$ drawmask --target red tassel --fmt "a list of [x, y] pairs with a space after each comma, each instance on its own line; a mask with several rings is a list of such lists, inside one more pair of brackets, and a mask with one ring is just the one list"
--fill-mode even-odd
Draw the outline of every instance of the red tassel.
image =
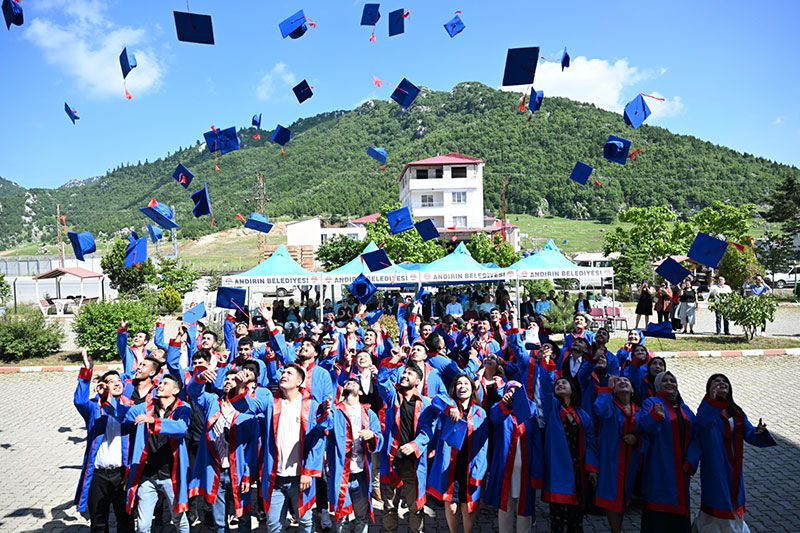
[[309, 26], [313, 28], [317, 28], [317, 24], [309, 18], [307, 17], [305, 17]]
[[126, 84], [126, 83], [124, 80], [125, 95], [127, 99], [131, 100], [132, 98], [132, 96], [127, 89]]
[[643, 96], [651, 98], [662, 102], [667, 101], [663, 98], [661, 98], [650, 95], [643, 93], [639, 93]]
[[215, 134], [218, 134], [218, 132], [214, 125], [211, 125], [212, 132], [213, 130]]
[[64, 226], [65, 233], [67, 233], [68, 232], [66, 222], [66, 216], [64, 215], [63, 214], [60, 218]]
[[[386, 241], [383, 242], [377, 247], [382, 248], [383, 248], [386, 243]], [[362, 259], [363, 261], [363, 258]]]
[[152, 208], [156, 206], [157, 204], [157, 202], [155, 198], [152, 198], [148, 205], [149, 208]]
[[376, 40], [374, 31], [373, 31], [369, 39], [369, 42], [375, 42]]
[[186, 176], [182, 173], [180, 175], [179, 183], [182, 184], [186, 184], [188, 180], [187, 180]]
[[378, 87], [381, 87], [381, 84], [384, 82], [375, 76], [373, 76], [373, 80], [374, 84]]
[[408, 10], [403, 14], [403, 18], [408, 18], [408, 17], [410, 14], [410, 10]]
[[215, 220], [214, 216], [213, 215], [212, 213], [211, 223], [211, 227], [213, 228]]
[[733, 245], [741, 252], [744, 252], [745, 246], [741, 244], [733, 242], [729, 243]]
[[526, 106], [525, 106], [527, 95], [528, 94], [524, 94], [520, 104], [519, 107], [519, 112], [524, 112]]
[[262, 139], [261, 138], [260, 134], [256, 133], [258, 134], [253, 135], [253, 139], [258, 140]]
[[379, 169], [382, 171], [386, 171], [386, 169], [387, 168], [383, 167]]
[[629, 156], [630, 161], [632, 162], [636, 160], [636, 155], [641, 152], [642, 152], [642, 148], [638, 148], [634, 150]]
[[596, 185], [596, 186], [600, 187], [601, 185], [601, 183], [595, 179], [593, 179], [593, 180]]
[[461, 14], [462, 12], [463, 11], [459, 10], [454, 13], [458, 14]]
[[246, 222], [243, 216], [239, 213], [237, 213], [236, 218], [243, 222], [243, 223]]
[[281, 147], [281, 154], [279, 155], [284, 156], [284, 149], [285, 148]]
[[532, 114], [528, 117], [527, 122], [530, 123], [532, 118]]

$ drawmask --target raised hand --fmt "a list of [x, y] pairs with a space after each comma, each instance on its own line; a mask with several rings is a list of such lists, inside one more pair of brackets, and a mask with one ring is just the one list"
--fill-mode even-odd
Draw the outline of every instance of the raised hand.
[[632, 434], [628, 433], [630, 434], [625, 434], [622, 438], [622, 439], [626, 444], [631, 446], [635, 445], [638, 441], [638, 437], [634, 434]]
[[663, 419], [665, 417], [665, 413], [663, 405], [664, 404], [658, 403], [653, 406], [653, 410], [658, 416], [658, 417]]
[[89, 369], [93, 368], [93, 361], [92, 357], [88, 354], [88, 351], [84, 348], [81, 352], [82, 357], [84, 366], [84, 368], [89, 368]]
[[759, 422], [756, 429], [756, 434], [760, 435], [767, 431], [767, 426], [763, 422], [761, 418], [759, 418]]
[[367, 441], [372, 439], [375, 437], [375, 433], [372, 431], [368, 429], [362, 429], [359, 433], [359, 438], [360, 438]]
[[155, 422], [155, 418], [151, 415], [145, 414], [140, 414], [142, 415], [138, 415], [133, 422], [137, 425], [145, 423], [149, 424]]
[[123, 319], [121, 319], [120, 322], [120, 329], [126, 329], [128, 325], [128, 323]]
[[455, 406], [451, 406], [448, 410], [448, 415], [453, 422], [457, 421], [461, 418], [461, 414], [459, 409]]
[[512, 404], [514, 392], [513, 391], [509, 391], [504, 394], [501, 401], [507, 405], [511, 405]]
[[267, 307], [266, 302], [262, 300], [258, 308], [259, 312], [266, 322], [271, 321], [273, 317], [273, 313], [271, 308]]
[[214, 383], [216, 380], [217, 374], [215, 370], [211, 369], [206, 369], [199, 374], [199, 377], [204, 381], [208, 383]]

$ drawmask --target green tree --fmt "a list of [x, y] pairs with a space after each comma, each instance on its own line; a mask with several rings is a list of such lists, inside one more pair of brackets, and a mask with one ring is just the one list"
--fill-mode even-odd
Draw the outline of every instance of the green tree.
[[76, 345], [85, 348], [98, 359], [109, 360], [117, 356], [116, 347], [117, 328], [123, 318], [127, 323], [129, 332], [135, 332], [141, 330], [152, 331], [152, 326], [156, 318], [156, 309], [150, 302], [125, 300], [119, 300], [114, 302], [100, 301], [82, 306], [72, 324], [72, 329], [76, 336]]
[[102, 257], [101, 264], [104, 274], [108, 276], [111, 287], [126, 295], [130, 294], [136, 295], [147, 288], [147, 280], [155, 275], [155, 268], [149, 258], [137, 266], [125, 268], [125, 251], [129, 241], [119, 237], [114, 242], [111, 250]]
[[195, 290], [196, 286], [196, 281], [201, 277], [199, 271], [195, 270], [188, 265], [182, 263], [179, 259], [163, 256], [159, 256], [157, 269], [155, 274], [148, 276], [146, 280], [149, 284], [155, 285], [160, 289], [167, 287], [171, 287], [178, 292], [181, 298], [188, 292]]
[[396, 263], [404, 262], [421, 263], [431, 262], [444, 256], [444, 249], [437, 240], [423, 241], [416, 230], [410, 230], [395, 234], [391, 233], [386, 216], [388, 211], [398, 208], [402, 205], [398, 202], [393, 204], [383, 205], [381, 209], [381, 215], [376, 222], [367, 224], [367, 241], [371, 240], [380, 246], [382, 244], [390, 259]]
[[59, 350], [64, 337], [61, 324], [54, 321], [47, 320], [36, 306], [24, 305], [19, 308], [19, 313], [12, 313], [8, 312], [0, 316], [0, 360], [16, 361], [27, 358], [44, 357]]
[[327, 272], [340, 267], [347, 263], [362, 253], [367, 243], [366, 241], [361, 241], [342, 235], [337, 235], [320, 245], [315, 256]]
[[709, 310], [720, 313], [733, 323], [742, 327], [748, 341], [752, 339], [757, 329], [774, 320], [774, 314], [778, 306], [773, 296], [767, 295], [756, 297], [744, 297], [737, 293], [730, 293], [721, 295], [709, 304]]
[[8, 301], [11, 296], [11, 286], [5, 278], [5, 274], [0, 273], [0, 305], [1, 305]]
[[792, 239], [787, 235], [780, 235], [769, 232], [767, 232], [762, 240], [756, 244], [756, 254], [768, 273], [773, 274], [788, 270], [792, 263], [794, 258], [794, 252]]
[[753, 249], [747, 245], [742, 252], [736, 246], [728, 246], [718, 266], [718, 271], [720, 275], [725, 277], [729, 285], [735, 289], [740, 288], [744, 282], [762, 271], [763, 269], [758, 260]]
[[167, 285], [161, 289], [158, 295], [158, 304], [164, 312], [170, 314], [180, 309], [182, 303], [181, 296], [177, 290], [171, 286]]
[[574, 305], [572, 301], [568, 299], [566, 293], [562, 295], [557, 295], [551, 302], [551, 309], [545, 313], [545, 325], [555, 333], [560, 333], [565, 334], [572, 329], [574, 316]]
[[492, 236], [486, 233], [479, 233], [473, 234], [469, 242], [466, 243], [466, 247], [474, 259], [480, 263], [493, 263], [502, 268], [506, 268], [520, 259], [521, 255], [514, 251], [513, 247], [508, 241], [504, 242], [501, 233], [497, 232]]
[[786, 175], [781, 185], [771, 194], [767, 195], [765, 201], [769, 208], [762, 213], [762, 217], [769, 222], [779, 223], [782, 231], [786, 234], [792, 236], [800, 235], [800, 184], [798, 181], [796, 172]]
[[756, 206], [752, 204], [747, 204], [736, 206], [718, 201], [714, 201], [712, 205], [704, 208], [690, 219], [690, 224], [698, 231], [736, 241], [741, 241], [750, 231], [752, 219], [756, 211]]

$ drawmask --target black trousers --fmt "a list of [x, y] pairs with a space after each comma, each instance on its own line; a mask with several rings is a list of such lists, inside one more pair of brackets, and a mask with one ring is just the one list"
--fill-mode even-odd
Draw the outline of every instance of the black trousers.
[[108, 469], [95, 468], [93, 474], [89, 491], [87, 505], [90, 517], [91, 526], [90, 531], [94, 533], [108, 533], [109, 507], [113, 506], [117, 524], [117, 531], [121, 533], [134, 533], [134, 519], [126, 510], [126, 501], [125, 486], [123, 481], [124, 475], [124, 468]]

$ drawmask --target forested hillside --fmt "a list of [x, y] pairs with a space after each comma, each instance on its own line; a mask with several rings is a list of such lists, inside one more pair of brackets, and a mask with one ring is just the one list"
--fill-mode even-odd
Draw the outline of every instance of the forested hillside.
[[[645, 125], [636, 130], [624, 124], [622, 116], [563, 98], [547, 98], [529, 123], [518, 109], [519, 94], [498, 91], [477, 82], [464, 82], [447, 92], [423, 91], [407, 111], [392, 101], [368, 101], [352, 111], [335, 111], [300, 120], [289, 126], [294, 136], [281, 157], [279, 147], [269, 141], [271, 132], [261, 132], [261, 140], [253, 140], [254, 128], [241, 129], [242, 149], [219, 157], [220, 172], [214, 171], [214, 158], [197, 139], [195, 145], [158, 160], [117, 168], [108, 174], [83, 181], [73, 181], [57, 189], [23, 189], [0, 178], [0, 245], [6, 247], [34, 239], [55, 239], [55, 205], [60, 203], [71, 230], [94, 232], [99, 238], [129, 227], [141, 228], [147, 220], [137, 211], [153, 197], [176, 207], [181, 237], [192, 237], [241, 224], [233, 216], [251, 211], [255, 172], [263, 173], [268, 199], [267, 215], [297, 217], [312, 215], [360, 216], [377, 211], [381, 204], [398, 198], [397, 177], [405, 162], [453, 151], [485, 159], [485, 200], [487, 209], [499, 210], [501, 176], [509, 173], [508, 212], [536, 214], [538, 210], [572, 218], [606, 218], [626, 206], [670, 205], [684, 215], [718, 200], [733, 203], [758, 202], [789, 173], [798, 174], [798, 169], [741, 153], [688, 136], [675, 135], [662, 128]], [[635, 161], [622, 166], [602, 159], [602, 147], [610, 133], [632, 139], [632, 148], [642, 148]], [[203, 179], [208, 181], [216, 221], [212, 230], [209, 218], [193, 219], [189, 194], [202, 187]], [[583, 187], [567, 179], [578, 158], [594, 166], [601, 188], [591, 183]], [[188, 191], [179, 186], [170, 176], [179, 161], [196, 174]], [[368, 145], [385, 147], [390, 155], [385, 173], [364, 153]]]

